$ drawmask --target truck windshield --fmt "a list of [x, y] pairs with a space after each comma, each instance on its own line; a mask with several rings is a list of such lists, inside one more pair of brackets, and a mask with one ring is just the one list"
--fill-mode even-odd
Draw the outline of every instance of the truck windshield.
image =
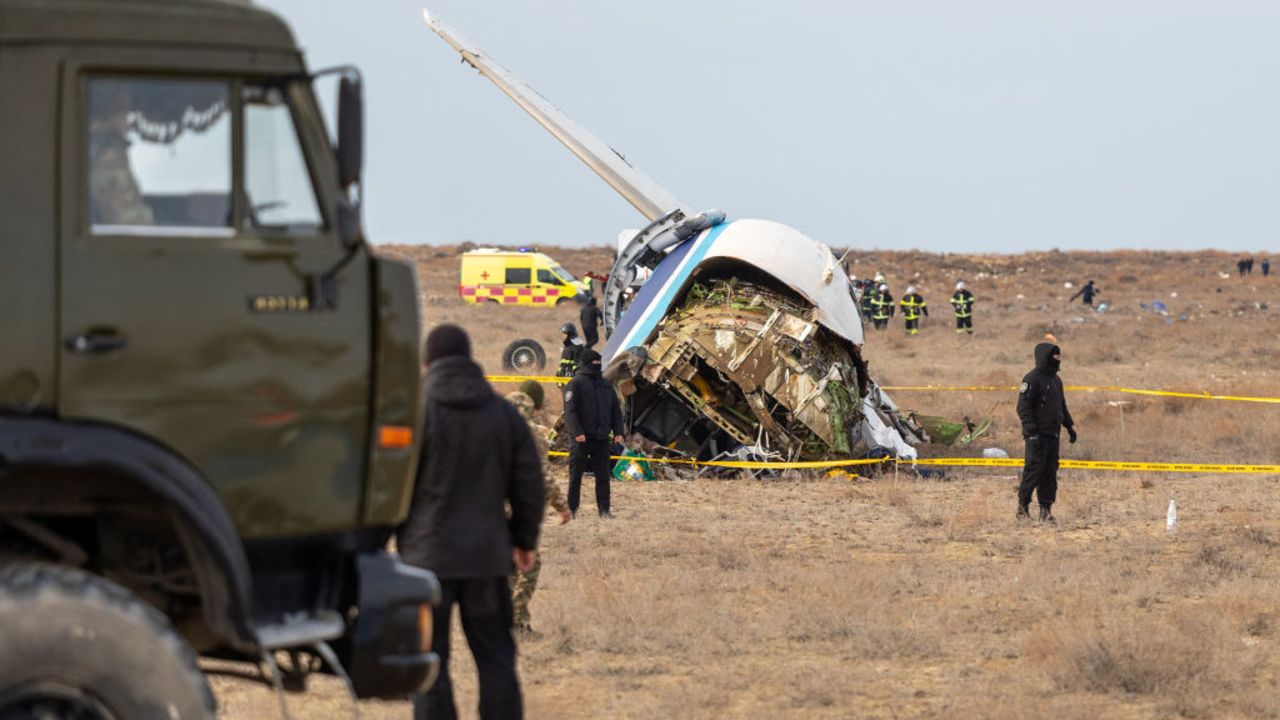
[[552, 268], [552, 272], [561, 279], [564, 283], [568, 284], [576, 282], [576, 280], [573, 275], [560, 265], [554, 265]]

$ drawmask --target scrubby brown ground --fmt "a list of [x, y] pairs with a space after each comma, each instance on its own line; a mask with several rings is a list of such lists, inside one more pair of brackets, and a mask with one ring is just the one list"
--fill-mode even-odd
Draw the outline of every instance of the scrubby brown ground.
[[[545, 530], [543, 582], [532, 609], [540, 637], [522, 645], [521, 667], [529, 717], [774, 717], [1107, 718], [1280, 716], [1280, 499], [1275, 476], [1171, 475], [1062, 471], [1057, 529], [1013, 523], [1013, 469], [950, 471], [943, 480], [887, 475], [871, 479], [696, 480], [615, 485], [615, 522], [592, 519], [589, 491], [580, 520]], [[1050, 330], [1063, 346], [1066, 382], [1280, 397], [1276, 362], [1280, 277], [1237, 279], [1228, 254], [1122, 252], [979, 256], [884, 253], [852, 255], [854, 273], [885, 272], [897, 297], [910, 281], [920, 286], [935, 316], [919, 338], [903, 337], [899, 318], [889, 332], [869, 334], [866, 353], [881, 384], [1015, 385], [1030, 365], [1031, 346]], [[1069, 397], [1082, 437], [1064, 458], [1252, 463], [1280, 463], [1280, 406], [1073, 392]], [[554, 357], [558, 324], [576, 317], [576, 307], [547, 310], [462, 306], [456, 297], [457, 248], [390, 248], [420, 261], [426, 323], [460, 322], [473, 332], [480, 361], [498, 373], [501, 349], [516, 337], [537, 337]], [[996, 417], [992, 433], [973, 449], [922, 448], [924, 455], [974, 454], [992, 445], [1020, 454], [1011, 392], [899, 393], [894, 396], [904, 408], [951, 417]], [[225, 719], [278, 717], [271, 694], [247, 681], [219, 676], [214, 682]], [[321, 680], [309, 695], [289, 697], [296, 718], [347, 717], [348, 707], [335, 683]], [[946, 300], [958, 278], [966, 279], [977, 298], [977, 336], [956, 338]], [[1097, 315], [1067, 302], [1066, 280], [1078, 285], [1092, 276], [1111, 308]], [[553, 251], [571, 271], [607, 271], [608, 251]], [[473, 714], [476, 689], [466, 652], [461, 652], [453, 671], [463, 710]], [[366, 718], [409, 718], [406, 703], [367, 703]], [[1157, 298], [1169, 305], [1173, 322], [1138, 307]], [[1164, 531], [1166, 507], [1177, 497], [1178, 531]]]

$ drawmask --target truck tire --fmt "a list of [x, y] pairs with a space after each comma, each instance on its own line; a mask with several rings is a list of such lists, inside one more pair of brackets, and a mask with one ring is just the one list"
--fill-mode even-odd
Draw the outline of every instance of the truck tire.
[[36, 718], [47, 720], [214, 720], [217, 705], [190, 647], [172, 629], [166, 617], [116, 583], [80, 570], [45, 564], [21, 563], [0, 567], [0, 720]]
[[532, 370], [543, 370], [546, 365], [546, 354], [540, 343], [533, 339], [525, 338], [512, 341], [503, 352], [502, 361], [503, 369], [525, 372]]

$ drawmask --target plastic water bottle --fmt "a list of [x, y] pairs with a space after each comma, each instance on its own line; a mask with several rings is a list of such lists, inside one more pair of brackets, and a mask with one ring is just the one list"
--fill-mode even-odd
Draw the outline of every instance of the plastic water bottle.
[[1175, 500], [1171, 497], [1167, 512], [1167, 531], [1171, 533], [1176, 530], [1177, 518], [1177, 510]]

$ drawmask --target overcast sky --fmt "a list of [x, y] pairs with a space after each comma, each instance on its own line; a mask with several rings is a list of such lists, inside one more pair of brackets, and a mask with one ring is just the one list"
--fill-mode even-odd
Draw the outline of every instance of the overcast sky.
[[[1280, 5], [1272, 0], [812, 0], [647, 0], [621, 3], [596, 0], [434, 0], [430, 9], [691, 206], [786, 222], [833, 246], [960, 251], [1122, 248], [1280, 250]], [[375, 242], [589, 244], [613, 243], [620, 229], [643, 225], [642, 217], [421, 23], [421, 3], [404, 0], [263, 0], [289, 20], [313, 67], [349, 61], [362, 67], [368, 88], [367, 227]]]

